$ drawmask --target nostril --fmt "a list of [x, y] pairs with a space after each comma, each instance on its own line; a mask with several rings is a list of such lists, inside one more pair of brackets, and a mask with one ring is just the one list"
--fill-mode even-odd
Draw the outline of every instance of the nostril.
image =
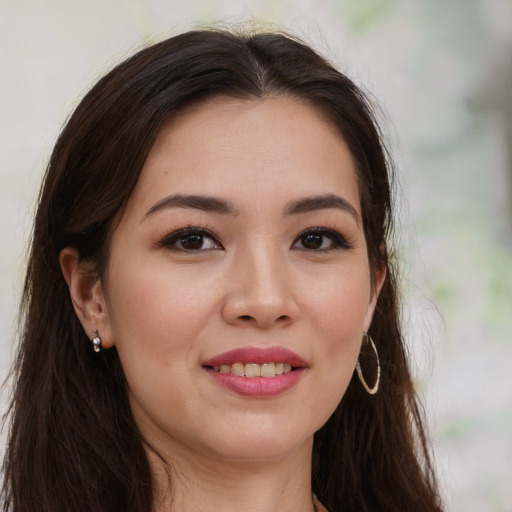
[[[254, 316], [248, 315], [241, 315], [237, 318], [240, 320], [244, 322], [248, 322], [256, 320]], [[282, 315], [275, 319], [276, 324], [277, 323], [282, 323], [288, 321], [289, 317], [288, 315]]]

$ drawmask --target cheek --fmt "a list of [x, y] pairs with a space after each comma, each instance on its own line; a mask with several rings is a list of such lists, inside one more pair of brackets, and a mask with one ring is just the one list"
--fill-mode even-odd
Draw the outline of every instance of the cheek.
[[[352, 377], [359, 354], [362, 337], [365, 327], [368, 311], [370, 287], [365, 268], [338, 276], [322, 287], [317, 286], [314, 300], [309, 301], [309, 313], [313, 321], [313, 338], [315, 342], [314, 358], [312, 362], [313, 369], [318, 370], [318, 379], [315, 383], [315, 403], [311, 405], [321, 419], [318, 428], [324, 423], [336, 408], [343, 396]], [[329, 393], [324, 392], [328, 389]]]
[[169, 272], [164, 265], [141, 265], [132, 269], [133, 271], [112, 272], [109, 280], [110, 284], [108, 298], [111, 305], [109, 309], [115, 345], [123, 358], [152, 357], [161, 364], [171, 365], [175, 362], [192, 359], [200, 332], [216, 309], [215, 286], [195, 275], [193, 281], [188, 277], [189, 272]]
[[314, 296], [309, 295], [308, 308], [315, 328], [325, 341], [322, 345], [322, 349], [327, 353], [349, 350], [354, 346], [358, 347], [361, 341], [370, 308], [370, 286], [365, 267], [357, 268], [352, 272], [347, 272], [333, 277], [322, 286], [316, 285]]
[[365, 301], [349, 300], [342, 294], [336, 294], [329, 303], [329, 308], [321, 308], [316, 315], [317, 323], [318, 342], [315, 352], [315, 357], [322, 361], [322, 365], [327, 371], [327, 377], [331, 384], [342, 389], [347, 385], [359, 354], [366, 310]]

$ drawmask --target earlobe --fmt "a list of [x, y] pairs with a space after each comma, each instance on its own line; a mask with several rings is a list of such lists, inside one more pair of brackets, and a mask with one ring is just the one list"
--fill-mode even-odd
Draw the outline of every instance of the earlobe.
[[387, 273], [387, 268], [385, 263], [382, 263], [380, 267], [376, 269], [375, 276], [373, 293], [375, 297], [375, 301], [376, 301], [380, 293], [385, 281]]
[[100, 333], [102, 348], [109, 348], [112, 344], [112, 340], [109, 317], [101, 280], [92, 270], [89, 264], [80, 260], [79, 252], [75, 248], [67, 247], [60, 252], [59, 260], [62, 272], [68, 286], [72, 303], [76, 314], [80, 321], [89, 339], [94, 339], [95, 332]]
[[386, 264], [382, 263], [380, 267], [376, 269], [374, 274], [374, 278], [372, 282], [372, 287], [370, 300], [367, 315], [365, 322], [364, 331], [368, 332], [369, 329], [372, 322], [373, 317], [378, 298], [384, 284], [387, 275]]

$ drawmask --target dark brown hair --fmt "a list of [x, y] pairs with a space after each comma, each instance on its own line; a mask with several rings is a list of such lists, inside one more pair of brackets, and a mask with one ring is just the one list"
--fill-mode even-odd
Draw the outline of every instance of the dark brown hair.
[[52, 153], [40, 195], [23, 298], [21, 344], [13, 369], [14, 391], [10, 412], [10, 436], [4, 463], [4, 509], [20, 512], [103, 511], [150, 512], [153, 495], [150, 469], [142, 439], [130, 413], [123, 371], [115, 347], [96, 355], [75, 314], [59, 264], [59, 252], [70, 245], [102, 275], [108, 256], [110, 234], [135, 186], [147, 155], [164, 124], [180, 109], [218, 95], [249, 100], [271, 94], [292, 96], [317, 108], [336, 126], [352, 153], [358, 173], [364, 229], [372, 270], [385, 266], [387, 274], [370, 331], [378, 348], [382, 370], [381, 387], [376, 396], [369, 396], [354, 376], [336, 412], [315, 436], [313, 459], [313, 490], [331, 512], [441, 511], [423, 424], [422, 413], [411, 380], [398, 318], [396, 274], [386, 250], [392, 227], [389, 164], [371, 108], [359, 88], [306, 45], [286, 35], [266, 33], [251, 35], [208, 30], [187, 32], [146, 48], [113, 69], [85, 96], [65, 126]]

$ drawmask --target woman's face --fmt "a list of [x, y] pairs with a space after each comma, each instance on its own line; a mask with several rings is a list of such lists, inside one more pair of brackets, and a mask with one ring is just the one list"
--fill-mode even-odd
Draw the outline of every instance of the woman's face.
[[315, 109], [289, 97], [276, 97], [251, 101], [215, 99], [176, 116], [160, 134], [145, 163], [138, 184], [113, 235], [109, 264], [102, 287], [108, 310], [108, 327], [101, 333], [104, 340], [117, 346], [128, 384], [130, 404], [137, 423], [146, 439], [164, 454], [192, 453], [228, 459], [272, 459], [310, 445], [312, 436], [329, 418], [344, 394], [355, 367], [363, 332], [369, 328], [377, 295], [370, 285], [370, 272], [361, 218], [358, 187], [351, 155], [336, 130]]

